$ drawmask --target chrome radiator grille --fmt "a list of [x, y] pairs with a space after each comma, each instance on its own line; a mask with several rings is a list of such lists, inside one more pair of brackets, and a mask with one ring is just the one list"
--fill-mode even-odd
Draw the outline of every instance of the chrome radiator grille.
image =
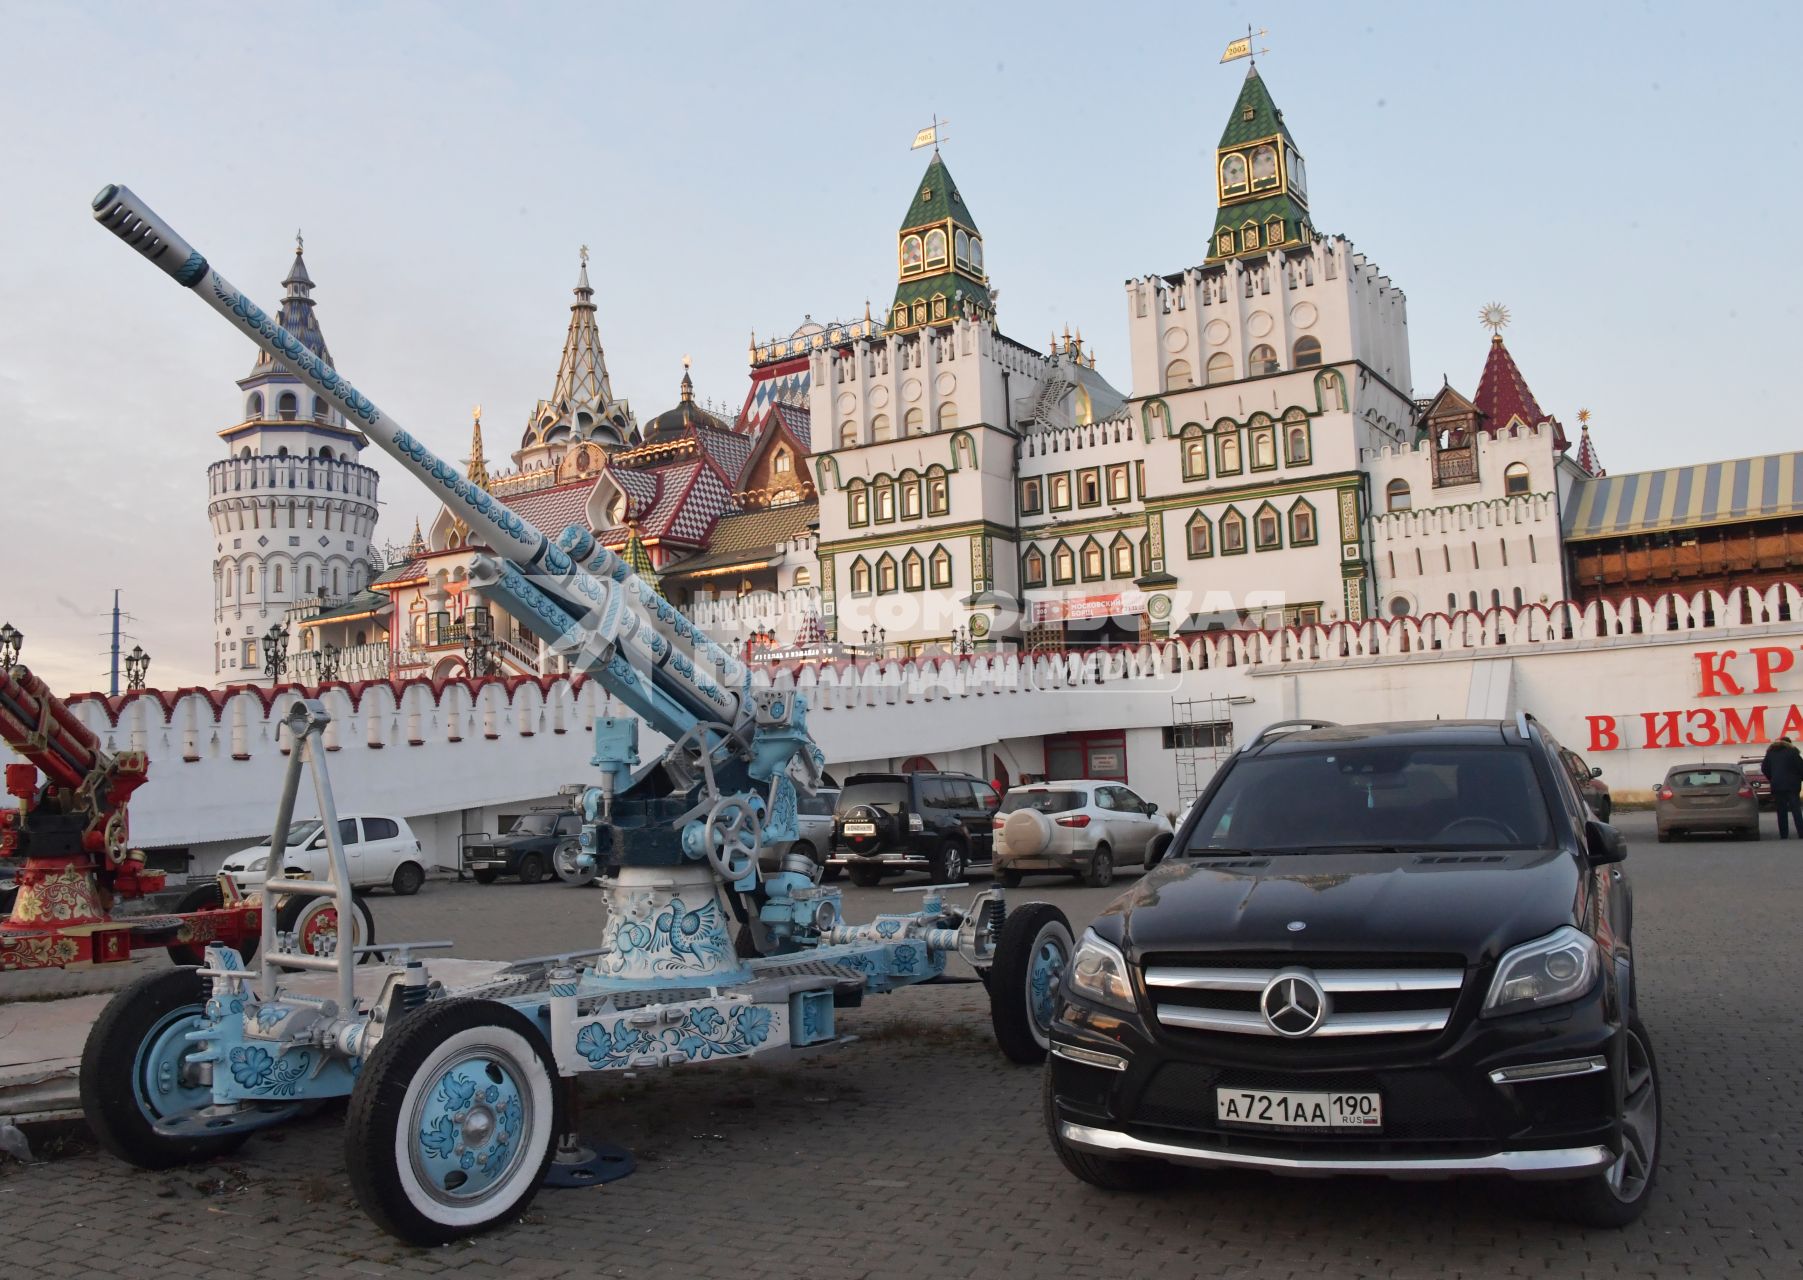
[[1218, 964], [1148, 961], [1143, 972], [1159, 1024], [1194, 1031], [1297, 1039], [1433, 1033], [1445, 1029], [1464, 983], [1465, 969], [1446, 963], [1389, 963], [1389, 957], [1363, 963], [1352, 957], [1334, 956], [1332, 965], [1311, 963], [1308, 956], [1286, 957], [1284, 963], [1248, 964], [1238, 957], [1223, 957]]

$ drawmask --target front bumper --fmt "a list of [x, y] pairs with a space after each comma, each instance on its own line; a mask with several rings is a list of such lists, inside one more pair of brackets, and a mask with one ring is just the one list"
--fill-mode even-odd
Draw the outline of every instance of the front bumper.
[[1605, 1169], [1618, 1157], [1605, 1145], [1566, 1148], [1511, 1150], [1466, 1157], [1364, 1157], [1282, 1156], [1210, 1148], [1200, 1145], [1149, 1140], [1126, 1133], [1064, 1121], [1060, 1123], [1060, 1137], [1067, 1145], [1107, 1158], [1152, 1158], [1198, 1167], [1247, 1169], [1294, 1176], [1362, 1175], [1430, 1179], [1472, 1175], [1500, 1175], [1522, 1180], [1578, 1178]]
[[[1622, 1031], [1611, 985], [1601, 981], [1591, 994], [1568, 1005], [1486, 1020], [1473, 1016], [1481, 994], [1468, 982], [1446, 1031], [1424, 1035], [1378, 1035], [1294, 1041], [1146, 1026], [1138, 1017], [1065, 1000], [1053, 1025], [1051, 1060], [1054, 1135], [1069, 1146], [1106, 1158], [1154, 1158], [1184, 1164], [1311, 1176], [1351, 1174], [1428, 1178], [1486, 1174], [1538, 1179], [1577, 1178], [1607, 1167], [1619, 1155], [1618, 1082], [1622, 1059]], [[1279, 1129], [1226, 1122], [1217, 1117], [1216, 1090], [1291, 1092], [1376, 1092], [1383, 1101], [1382, 1129]], [[1515, 1071], [1556, 1065], [1566, 1069], [1540, 1078], [1517, 1078]]]
[[879, 851], [866, 854], [858, 854], [839, 847], [827, 859], [827, 865], [842, 868], [866, 867], [890, 870], [899, 869], [927, 869], [929, 865], [928, 858], [909, 851], [901, 850]]

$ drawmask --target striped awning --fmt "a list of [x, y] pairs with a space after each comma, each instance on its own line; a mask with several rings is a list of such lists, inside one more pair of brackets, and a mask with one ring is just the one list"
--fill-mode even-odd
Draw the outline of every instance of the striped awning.
[[1566, 509], [1565, 536], [1568, 542], [1803, 514], [1803, 451], [1644, 472], [1611, 475], [1579, 481]]

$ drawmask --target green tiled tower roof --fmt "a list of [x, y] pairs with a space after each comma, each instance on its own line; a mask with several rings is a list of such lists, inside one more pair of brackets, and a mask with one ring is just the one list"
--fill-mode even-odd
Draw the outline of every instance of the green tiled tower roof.
[[1219, 144], [1220, 148], [1228, 148], [1279, 135], [1294, 145], [1280, 111], [1275, 105], [1262, 79], [1253, 64], [1248, 71], [1239, 96]]
[[936, 148], [927, 169], [915, 192], [915, 196], [901, 225], [903, 232], [951, 218], [972, 232], [978, 229]]
[[[976, 224], [937, 148], [917, 186], [898, 234], [898, 287], [888, 312], [891, 331], [952, 322], [968, 304], [985, 313], [993, 313], [993, 301], [982, 265], [982, 243]], [[910, 244], [918, 255], [923, 240], [930, 243], [938, 233], [945, 237], [945, 260], [942, 266], [928, 266], [924, 255], [911, 259], [918, 264], [912, 272], [906, 266]], [[916, 311], [916, 303], [926, 303], [925, 313]], [[942, 308], [934, 303], [936, 295], [944, 303]], [[968, 255], [959, 247], [969, 242]]]
[[[1219, 206], [1209, 241], [1208, 263], [1217, 263], [1231, 258], [1305, 246], [1316, 239], [1310, 216], [1300, 152], [1255, 65], [1249, 68], [1217, 149], [1216, 177]], [[1229, 186], [1230, 170], [1237, 173], [1238, 186]]]

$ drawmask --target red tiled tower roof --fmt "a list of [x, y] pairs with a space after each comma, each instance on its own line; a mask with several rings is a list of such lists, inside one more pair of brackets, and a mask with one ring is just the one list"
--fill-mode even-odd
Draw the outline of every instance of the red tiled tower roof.
[[1483, 416], [1480, 428], [1492, 434], [1507, 428], [1516, 419], [1531, 427], [1551, 422], [1555, 449], [1561, 453], [1568, 448], [1568, 441], [1559, 422], [1543, 412], [1498, 333], [1494, 337], [1473, 402]]

